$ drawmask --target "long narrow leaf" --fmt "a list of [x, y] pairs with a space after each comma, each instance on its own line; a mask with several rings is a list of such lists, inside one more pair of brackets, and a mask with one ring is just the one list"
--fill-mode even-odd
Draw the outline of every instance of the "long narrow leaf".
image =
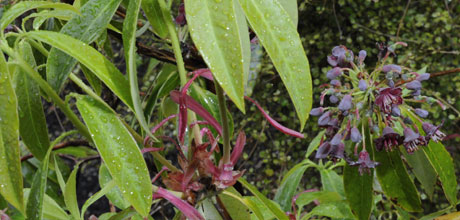
[[27, 33], [28, 36], [40, 41], [44, 42], [52, 46], [61, 50], [75, 58], [89, 69], [111, 89], [130, 109], [134, 109], [129, 89], [129, 82], [113, 64], [95, 49], [83, 42], [64, 34], [47, 31], [32, 31]]
[[81, 219], [84, 219], [84, 215], [88, 207], [105, 195], [116, 186], [115, 182], [113, 180], [108, 183], [99, 191], [93, 195], [86, 201], [82, 207], [81, 212]]
[[78, 170], [78, 166], [76, 166], [69, 177], [66, 183], [65, 190], [63, 193], [64, 195], [64, 200], [67, 207], [74, 219], [79, 219], [80, 217], [80, 211], [78, 206], [76, 190], [76, 182], [77, 182], [76, 178]]
[[[43, 200], [43, 218], [45, 219], [54, 220], [71, 219], [71, 217], [62, 209], [60, 205], [57, 204], [55, 200], [54, 200], [49, 196], [45, 194]], [[28, 203], [27, 199], [29, 198], [30, 190], [29, 188], [24, 188], [23, 192], [24, 194], [24, 199], [25, 203]]]
[[245, 79], [244, 77], [248, 75], [249, 67], [243, 64], [249, 60], [246, 56], [250, 55], [250, 46], [242, 46], [249, 43], [249, 38], [241, 35], [248, 35], [247, 27], [241, 19], [241, 13], [235, 13], [239, 6], [232, 0], [225, 1], [205, 0], [185, 0], [185, 7], [187, 20], [192, 38], [194, 42], [217, 81], [230, 98], [242, 112], [245, 112], [244, 105], [244, 91]]
[[19, 135], [19, 123], [17, 105], [17, 99], [14, 91], [9, 72], [4, 55], [0, 51], [0, 102], [2, 107], [0, 109], [0, 193], [7, 201], [21, 212], [25, 214], [23, 199], [23, 181], [20, 160]]
[[[121, 1], [122, 0], [93, 0], [84, 5], [81, 9], [81, 15], [76, 15], [64, 25], [60, 32], [62, 34], [66, 34], [87, 44], [89, 44], [96, 40], [103, 32], [106, 28]], [[57, 48], [52, 48], [50, 51], [47, 62], [47, 80], [55, 91], [59, 92], [68, 76], [78, 61], [72, 57], [72, 54], [58, 50], [61, 48], [51, 45]]]
[[293, 102], [299, 118], [302, 130], [308, 117], [312, 104], [312, 83], [309, 64], [299, 36], [295, 27], [288, 14], [277, 0], [268, 0], [264, 1], [254, 0], [239, 0], [240, 3], [252, 28], [269, 55], [280, 75], [282, 80], [286, 87]]
[[163, 17], [161, 13], [161, 9], [159, 5], [157, 0], [142, 0], [142, 4], [141, 5], [144, 12], [149, 22], [152, 26], [154, 31], [159, 37], [164, 38], [168, 35], [168, 30], [166, 26], [166, 24], [163, 20]]
[[[32, 79], [20, 68], [16, 68], [17, 71], [14, 77], [15, 86], [18, 102], [19, 122], [20, 122], [19, 126], [21, 138], [30, 151], [37, 159], [42, 160], [45, 156], [46, 152], [50, 145], [50, 141], [48, 135], [45, 116], [42, 105], [40, 94], [40, 89], [33, 79]], [[30, 45], [26, 42], [23, 41], [18, 44], [19, 51], [25, 61], [29, 63], [32, 67], [36, 66], [34, 57]]]
[[286, 173], [275, 195], [274, 200], [275, 201], [279, 204], [280, 204], [281, 208], [286, 212], [291, 210], [291, 201], [297, 191], [298, 186], [302, 177], [304, 173], [307, 169], [308, 165], [301, 163], [295, 166]]
[[152, 198], [152, 190], [148, 170], [145, 162], [136, 142], [127, 129], [116, 115], [102, 103], [90, 97], [84, 96], [79, 96], [77, 100], [77, 107], [89, 129], [93, 140], [113, 179], [121, 191], [125, 199], [130, 202], [133, 207], [143, 216], [147, 216], [149, 212]]

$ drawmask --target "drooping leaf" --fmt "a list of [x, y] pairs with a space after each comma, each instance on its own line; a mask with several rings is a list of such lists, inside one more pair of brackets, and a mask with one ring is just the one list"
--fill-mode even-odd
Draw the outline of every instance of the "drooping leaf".
[[369, 219], [372, 207], [373, 181], [373, 176], [371, 172], [371, 174], [365, 173], [361, 176], [356, 166], [353, 167], [346, 164], [344, 168], [344, 177], [343, 177], [345, 193], [351, 209], [354, 214], [357, 218], [361, 220], [365, 220]]
[[[242, 203], [246, 205], [246, 207], [250, 209], [256, 217], [257, 219], [262, 220], [267, 219], [269, 218], [264, 218], [264, 215], [262, 214], [266, 214], [270, 212], [262, 212], [265, 210], [261, 210], [258, 205], [259, 204], [253, 200], [256, 200], [258, 199], [256, 198], [255, 197], [252, 201], [251, 197], [243, 197], [238, 194], [235, 194], [229, 191], [225, 191], [222, 194], [222, 195], [226, 195], [238, 200]], [[253, 218], [251, 217], [251, 219], [255, 219]], [[272, 215], [274, 214], [269, 213]]]
[[225, 92], [241, 111], [245, 113], [244, 104], [244, 87], [249, 68], [243, 63], [248, 61], [248, 53], [250, 57], [249, 38], [241, 35], [248, 35], [247, 24], [238, 17], [242, 14], [237, 12], [239, 5], [232, 1], [198, 0], [186, 0], [185, 3], [186, 16], [192, 38], [200, 53], [216, 79]]
[[[457, 183], [453, 161], [453, 160], [449, 153], [445, 148], [443, 144], [439, 142], [438, 143], [430, 140], [428, 146], [422, 147], [423, 151], [427, 157], [429, 162], [433, 167], [439, 177], [445, 195], [451, 205], [455, 206], [457, 203]], [[417, 126], [419, 130], [421, 135], [425, 135], [421, 124], [416, 115], [406, 109], [402, 109], [405, 114], [410, 117]]]
[[256, 0], [239, 0], [240, 3], [252, 28], [269, 55], [282, 79], [294, 104], [298, 116], [300, 120], [301, 130], [302, 130], [308, 117], [312, 104], [312, 82], [310, 72], [309, 64], [298, 33], [288, 14], [277, 0], [260, 1]]
[[93, 195], [83, 204], [81, 214], [81, 219], [84, 219], [84, 215], [88, 207], [90, 206], [99, 199], [105, 195], [112, 189], [116, 186], [115, 182], [113, 181], [111, 181], [107, 184], [99, 191]]
[[[22, 140], [28, 148], [31, 153], [39, 160], [43, 159], [50, 145], [45, 116], [42, 105], [39, 86], [21, 68], [17, 68], [14, 77], [15, 88], [18, 102], [19, 124], [19, 129]], [[19, 52], [25, 61], [29, 63], [32, 67], [36, 66], [33, 54], [32, 49], [28, 43], [23, 41], [18, 44]]]
[[406, 150], [401, 150], [407, 162], [412, 169], [412, 171], [415, 175], [418, 180], [421, 184], [422, 187], [425, 191], [429, 198], [432, 198], [437, 180], [437, 176], [436, 172], [431, 164], [426, 162], [429, 160], [423, 151], [416, 151], [409, 155]]
[[78, 170], [78, 166], [76, 166], [69, 177], [66, 183], [65, 187], [65, 191], [63, 192], [64, 196], [64, 200], [68, 210], [69, 210], [74, 219], [79, 219], [80, 217], [80, 211], [78, 206], [76, 188], [76, 182], [77, 182], [76, 178]]
[[[224, 205], [227, 211], [232, 219], [250, 219], [250, 214], [247, 205], [239, 200], [240, 199], [235, 199], [234, 197], [221, 193], [223, 194], [219, 194], [219, 197]], [[228, 191], [240, 197], [242, 197], [233, 187], [229, 187], [224, 191]]]
[[284, 9], [288, 14], [295, 27], [297, 27], [298, 21], [298, 15], [297, 0], [278, 0]]
[[167, 30], [166, 24], [163, 20], [163, 18], [160, 7], [157, 0], [143, 0], [141, 5], [144, 12], [150, 24], [152, 25], [154, 33], [158, 35], [161, 39], [167, 37], [168, 33], [168, 28]]
[[[62, 209], [60, 205], [57, 204], [55, 200], [54, 200], [49, 196], [45, 194], [44, 196], [43, 203], [43, 218], [45, 219], [54, 220], [71, 219], [71, 217]], [[30, 190], [29, 188], [24, 188], [23, 192], [24, 194], [24, 200], [26, 204], [28, 203], [27, 199], [29, 198]]]
[[[123, 197], [121, 192], [117, 185], [115, 187], [110, 190], [106, 195], [106, 196], [112, 204], [119, 208], [123, 210], [124, 209], [128, 208], [130, 205]], [[99, 183], [101, 188], [105, 187], [108, 183], [112, 181], [112, 178], [105, 164], [103, 163], [102, 163], [99, 169]]]
[[89, 69], [111, 89], [129, 108], [133, 109], [132, 99], [131, 98], [129, 88], [129, 82], [113, 64], [95, 49], [80, 41], [69, 36], [63, 34], [47, 31], [32, 31], [27, 33], [28, 36], [40, 41], [44, 42], [52, 46], [61, 50], [75, 58]]
[[295, 202], [298, 207], [299, 207], [299, 212], [302, 207], [303, 207], [316, 200], [321, 204], [322, 203], [334, 202], [343, 201], [343, 199], [340, 194], [336, 192], [324, 191], [312, 191], [310, 192], [305, 192], [299, 195], [296, 200]]
[[323, 186], [323, 190], [325, 191], [336, 192], [343, 198], [345, 198], [345, 194], [344, 189], [343, 180], [335, 171], [327, 169], [322, 169], [321, 171], [320, 169], [321, 182]]
[[307, 153], [305, 154], [305, 158], [308, 158], [319, 146], [322, 138], [325, 132], [325, 130], [321, 130], [310, 143], [307, 149]]
[[[350, 209], [346, 203], [342, 201], [338, 202], [334, 202], [322, 203], [311, 210], [308, 214], [308, 216], [322, 216], [329, 217], [335, 219], [354, 219], [354, 217]], [[308, 219], [305, 215], [305, 217], [301, 219]]]
[[291, 207], [291, 203], [292, 199], [297, 191], [298, 186], [302, 177], [304, 173], [307, 169], [308, 167], [309, 166], [303, 163], [300, 163], [295, 166], [286, 173], [275, 195], [274, 200], [276, 202], [280, 205], [282, 209], [286, 212], [290, 211]]
[[17, 106], [17, 100], [4, 55], [0, 51], [0, 102], [2, 107], [0, 109], [0, 194], [12, 205], [22, 213], [25, 214], [23, 199], [23, 181], [20, 160], [19, 135], [19, 120]]
[[45, 1], [24, 1], [15, 4], [4, 13], [1, 18], [0, 23], [0, 33], [4, 34], [3, 33], [4, 30], [7, 26], [9, 24], [25, 12], [36, 8], [57, 8], [75, 11], [77, 13], [79, 13], [77, 9], [71, 5], [62, 3], [56, 3]]
[[[66, 34], [87, 44], [89, 44], [96, 40], [103, 32], [109, 23], [121, 0], [93, 0], [81, 7], [81, 15], [76, 15], [64, 25], [60, 32], [62, 34]], [[59, 92], [68, 76], [77, 63], [77, 57], [73, 58], [71, 54], [54, 45], [51, 46], [56, 47], [50, 50], [47, 62], [47, 80], [53, 89], [57, 92]], [[86, 66], [91, 69], [87, 64]]]
[[90, 97], [84, 96], [79, 96], [77, 102], [77, 107], [89, 129], [95, 144], [111, 175], [113, 179], [121, 191], [125, 199], [130, 202], [133, 207], [143, 216], [147, 216], [149, 212], [152, 198], [152, 190], [149, 175], [146, 164], [136, 142], [127, 129], [116, 115], [102, 103]]
[[47, 184], [49, 160], [52, 148], [50, 145], [46, 150], [45, 155], [38, 170], [35, 175], [32, 184], [27, 202], [26, 209], [26, 214], [28, 218], [26, 219], [37, 220], [41, 220], [43, 217], [44, 198]]
[[281, 220], [288, 220], [288, 217], [282, 210], [279, 206], [274, 205], [274, 203], [268, 199], [261, 193], [252, 185], [242, 178], [239, 178], [238, 181], [255, 196], [268, 210], [270, 212], [278, 219]]
[[395, 204], [400, 205], [404, 209], [410, 212], [422, 211], [420, 198], [416, 188], [405, 167], [401, 158], [400, 152], [396, 150], [389, 152], [384, 150], [379, 152], [374, 152], [374, 159], [380, 163], [376, 168], [377, 176], [383, 191], [389, 200], [393, 201]]
[[149, 128], [144, 116], [140, 98], [137, 74], [136, 53], [136, 40], [137, 20], [141, 4], [141, 0], [131, 0], [128, 7], [125, 19], [123, 25], [123, 44], [124, 48], [127, 71], [129, 78], [130, 87], [132, 102], [133, 100], [134, 113], [140, 125], [149, 136], [153, 137], [149, 131]]

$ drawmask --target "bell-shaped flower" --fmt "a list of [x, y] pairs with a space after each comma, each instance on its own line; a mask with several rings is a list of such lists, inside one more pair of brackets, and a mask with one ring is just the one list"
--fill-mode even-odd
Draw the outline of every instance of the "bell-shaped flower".
[[422, 124], [422, 128], [426, 134], [425, 138], [427, 142], [431, 139], [432, 140], [436, 142], [441, 141], [446, 135], [438, 129], [443, 125], [436, 126], [432, 124], [425, 122], [423, 123]]
[[407, 127], [404, 130], [404, 139], [403, 144], [406, 149], [406, 150], [408, 153], [412, 153], [417, 150], [418, 150], [418, 146], [420, 146], [425, 145], [425, 141], [424, 137], [420, 136], [418, 133], [414, 132], [411, 128]]
[[364, 150], [360, 152], [358, 159], [358, 161], [354, 161], [350, 162], [350, 165], [353, 166], [359, 166], [359, 171], [362, 176], [364, 172], [370, 173], [370, 168], [374, 168], [379, 164], [376, 162], [371, 160], [367, 151], [365, 150]]
[[380, 90], [378, 96], [377, 96], [375, 101], [376, 105], [378, 105], [383, 112], [387, 114], [391, 113], [392, 107], [394, 105], [398, 105], [402, 104], [403, 100], [401, 96], [402, 92], [402, 88], [385, 88]]
[[331, 117], [330, 117], [332, 113], [328, 111], [326, 112], [319, 117], [318, 121], [318, 125], [321, 126], [327, 126], [329, 122], [331, 119]]
[[402, 139], [400, 135], [394, 131], [391, 127], [387, 126], [383, 129], [382, 136], [374, 140], [375, 145], [376, 143], [376, 148], [379, 152], [380, 151], [385, 148], [385, 150], [390, 151], [395, 147], [399, 146], [402, 142]]

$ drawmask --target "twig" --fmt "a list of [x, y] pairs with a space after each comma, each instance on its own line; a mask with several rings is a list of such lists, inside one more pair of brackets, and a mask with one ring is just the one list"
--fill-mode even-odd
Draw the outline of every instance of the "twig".
[[[73, 140], [64, 142], [58, 144], [53, 147], [53, 151], [56, 150], [68, 147], [75, 146], [80, 146], [91, 147], [88, 141], [84, 140]], [[31, 154], [24, 156], [21, 158], [21, 162], [22, 162], [29, 159], [35, 157]]]
[[343, 37], [341, 27], [338, 20], [336, 13], [335, 4], [335, 0], [333, 0], [333, 12], [335, 20], [336, 23], [339, 31], [340, 41]]
[[400, 38], [399, 37], [400, 30], [402, 27], [404, 19], [408, 10], [409, 6], [411, 2], [411, 0], [408, 0], [404, 11], [399, 23], [398, 28], [396, 34], [396, 39]]

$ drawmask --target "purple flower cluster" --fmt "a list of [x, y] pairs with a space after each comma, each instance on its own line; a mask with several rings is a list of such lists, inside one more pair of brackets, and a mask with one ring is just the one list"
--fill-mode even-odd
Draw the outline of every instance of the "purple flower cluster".
[[[422, 81], [430, 79], [430, 74], [414, 72], [409, 68], [395, 64], [389, 63], [390, 55], [394, 54], [394, 49], [398, 45], [406, 46], [405, 43], [397, 42], [379, 53], [379, 64], [370, 72], [365, 69], [364, 61], [367, 55], [367, 51], [361, 50], [355, 58], [353, 52], [344, 46], [337, 46], [332, 49], [332, 54], [326, 58], [332, 68], [325, 74], [329, 81], [321, 95], [320, 106], [311, 110], [310, 115], [318, 117], [318, 125], [326, 130], [325, 134], [316, 153], [316, 158], [322, 159], [329, 158], [334, 160], [345, 159], [349, 164], [358, 166], [361, 173], [375, 167], [379, 162], [372, 161], [368, 153], [369, 146], [365, 146], [363, 139], [368, 138], [367, 143], [373, 142], [377, 151], [385, 150], [390, 151], [397, 149], [402, 145], [408, 153], [414, 152], [422, 146], [426, 146], [430, 140], [437, 142], [443, 139], [446, 135], [439, 130], [440, 126], [436, 126], [422, 120], [430, 114], [419, 106], [415, 107], [409, 104], [414, 103], [433, 103], [435, 99], [421, 95]], [[363, 138], [362, 131], [369, 129], [371, 134]], [[351, 154], [346, 152], [354, 152], [357, 161], [353, 161]], [[417, 124], [421, 125], [424, 134], [420, 133]], [[416, 120], [421, 123], [413, 123], [412, 120]], [[356, 152], [361, 147], [361, 153]]]

